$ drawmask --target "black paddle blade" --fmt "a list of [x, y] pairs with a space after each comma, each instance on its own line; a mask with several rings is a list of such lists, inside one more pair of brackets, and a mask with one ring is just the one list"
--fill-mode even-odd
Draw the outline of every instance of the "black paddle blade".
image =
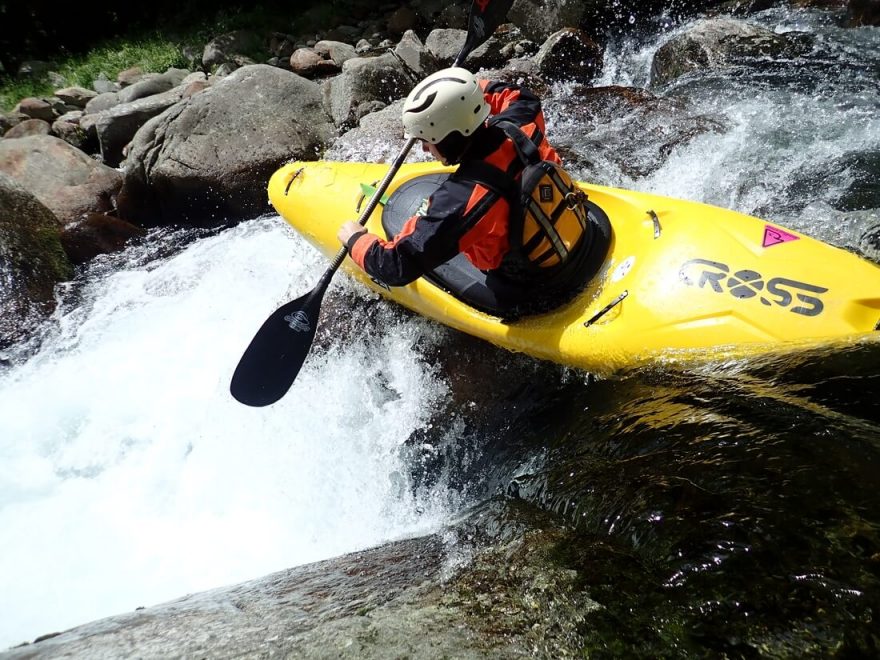
[[475, 0], [471, 3], [466, 41], [455, 62], [455, 66], [460, 66], [472, 51], [487, 40], [494, 32], [497, 27], [504, 21], [514, 0]]
[[230, 390], [233, 397], [243, 404], [259, 407], [271, 404], [279, 400], [288, 390], [298, 374], [310, 349], [316, 332], [322, 296], [310, 293], [280, 307], [263, 323], [242, 356], [232, 378]]

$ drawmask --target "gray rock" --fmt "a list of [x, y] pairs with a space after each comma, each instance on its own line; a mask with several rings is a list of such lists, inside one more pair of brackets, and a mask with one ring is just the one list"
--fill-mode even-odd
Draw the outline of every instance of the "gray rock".
[[262, 38], [254, 32], [247, 30], [238, 30], [218, 36], [205, 46], [202, 57], [202, 64], [205, 69], [209, 70], [225, 63], [233, 61], [238, 57], [263, 49], [265, 45]]
[[612, 10], [604, 0], [514, 0], [513, 4], [508, 13], [509, 20], [522, 30], [524, 35], [535, 42], [542, 43], [552, 34], [566, 27], [580, 27], [585, 17], [597, 13], [597, 9], [604, 13]]
[[85, 112], [88, 114], [98, 113], [109, 109], [119, 104], [119, 92], [109, 92], [101, 93], [86, 103]]
[[777, 34], [769, 30], [741, 20], [724, 17], [696, 21], [690, 29], [661, 46], [654, 55], [651, 72], [651, 86], [662, 86], [690, 72], [703, 69], [716, 69], [743, 63], [754, 63], [759, 60], [765, 62], [774, 58], [794, 58], [812, 50], [812, 40], [809, 36], [798, 33]]
[[171, 89], [175, 86], [170, 78], [164, 76], [159, 74], [146, 74], [141, 79], [134, 83], [123, 88], [118, 94], [118, 100], [120, 104], [126, 104], [141, 98], [162, 93]]
[[85, 214], [91, 212], [103, 213], [113, 209], [113, 200], [123, 182], [121, 173], [97, 162], [86, 154], [57, 137], [49, 136], [34, 136], [0, 141], [0, 171], [15, 180], [52, 211], [62, 225], [79, 220]]
[[432, 55], [414, 32], [410, 30], [403, 35], [393, 52], [418, 79], [425, 77], [438, 70], [440, 66], [436, 58]]
[[97, 79], [92, 82], [92, 88], [99, 94], [111, 93], [119, 91], [120, 87], [117, 83], [109, 80], [105, 74], [101, 73]]
[[575, 28], [566, 28], [551, 35], [542, 46], [535, 57], [535, 63], [541, 75], [550, 81], [569, 80], [580, 82], [587, 82], [594, 78], [602, 69], [603, 49], [583, 31]]
[[[123, 149], [132, 139], [138, 130], [150, 119], [160, 114], [183, 98], [184, 87], [180, 86], [159, 94], [152, 95], [127, 103], [122, 103], [110, 109], [88, 117], [87, 127], [93, 122], [102, 160], [107, 166], [116, 167], [123, 161]], [[145, 81], [141, 81], [121, 92], [136, 88]]]
[[254, 65], [241, 68], [203, 92], [180, 102], [146, 123], [135, 135], [125, 167], [125, 182], [119, 198], [119, 215], [141, 226], [180, 222], [212, 223], [252, 218], [269, 210], [265, 187], [272, 173], [283, 163], [292, 159], [313, 160], [321, 154], [336, 132], [321, 104], [320, 88], [317, 84], [290, 72], [266, 65]]
[[587, 590], [593, 566], [581, 560], [580, 553], [560, 551], [577, 545], [577, 540], [550, 517], [519, 503], [490, 503], [442, 533], [400, 541], [333, 559], [287, 570], [239, 585], [213, 590], [87, 624], [6, 652], [9, 660], [52, 658], [87, 659], [125, 657], [135, 648], [139, 657], [230, 658], [284, 657], [289, 658], [454, 658], [463, 660], [582, 657], [585, 637], [578, 630], [591, 627], [590, 617], [602, 614], [603, 606], [591, 599]]
[[54, 95], [65, 103], [73, 106], [77, 108], [84, 109], [89, 101], [97, 96], [97, 92], [92, 90], [87, 89], [75, 86], [56, 90]]
[[[430, 32], [425, 42], [426, 49], [437, 61], [441, 67], [451, 66], [465, 42], [467, 35], [466, 30], [448, 29], [435, 29]], [[497, 38], [493, 36], [469, 54], [465, 61], [465, 67], [473, 71], [483, 68], [491, 68], [500, 66], [506, 61], [501, 51], [505, 44], [501, 43]]]
[[354, 58], [346, 61], [341, 74], [325, 83], [324, 90], [325, 106], [336, 125], [342, 127], [351, 127], [356, 124], [358, 116], [358, 107], [362, 104], [374, 101], [388, 103], [406, 96], [412, 86], [412, 79], [401, 63], [389, 52], [378, 57]]
[[0, 135], [2, 135], [11, 128], [29, 118], [28, 116], [18, 112], [11, 112], [7, 113], [0, 113]]
[[320, 40], [314, 46], [314, 50], [322, 56], [332, 60], [340, 69], [347, 60], [357, 57], [357, 53], [354, 47], [346, 43], [342, 42], [326, 40]]
[[[89, 137], [86, 131], [80, 125], [78, 120], [73, 121], [60, 118], [51, 125], [51, 133], [78, 149], [88, 152], [88, 141]], [[74, 113], [67, 113], [70, 115], [76, 114]]]

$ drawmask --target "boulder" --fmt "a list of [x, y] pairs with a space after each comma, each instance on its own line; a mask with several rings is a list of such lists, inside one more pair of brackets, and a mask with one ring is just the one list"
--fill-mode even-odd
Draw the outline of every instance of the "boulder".
[[870, 26], [880, 26], [880, 3], [876, 0], [849, 0], [847, 9], [846, 22], [849, 27]]
[[685, 32], [673, 38], [658, 49], [654, 56], [651, 71], [651, 86], [662, 86], [690, 72], [702, 69], [716, 69], [734, 65], [748, 63], [754, 65], [782, 58], [793, 59], [807, 53], [812, 49], [813, 41], [809, 35], [798, 33], [777, 34], [770, 30], [735, 18], [719, 17], [697, 21]]
[[235, 62], [251, 53], [263, 50], [265, 46], [261, 37], [254, 32], [247, 30], [239, 30], [226, 33], [215, 38], [205, 46], [202, 57], [202, 65], [206, 70], [210, 70], [222, 64], [229, 62]]
[[543, 44], [535, 57], [535, 62], [539, 72], [547, 81], [570, 80], [581, 82], [588, 82], [601, 72], [603, 58], [603, 48], [583, 31], [575, 28], [565, 28], [550, 36]]
[[145, 230], [118, 218], [105, 214], [89, 213], [81, 220], [67, 225], [62, 231], [60, 237], [61, 243], [68, 258], [76, 266], [87, 262], [100, 254], [115, 252], [122, 250], [130, 239], [145, 235]]
[[438, 70], [440, 66], [437, 60], [428, 50], [413, 30], [409, 30], [404, 34], [395, 48], [394, 53], [406, 66], [411, 72], [419, 78], [423, 78]]
[[[87, 135], [93, 128], [98, 141], [102, 161], [113, 168], [119, 166], [123, 159], [123, 151], [139, 129], [150, 119], [160, 114], [183, 98], [185, 88], [181, 86], [162, 93], [148, 96], [129, 103], [120, 104], [100, 113], [84, 116], [80, 123]], [[126, 89], [133, 89], [142, 83], [137, 83]]]
[[50, 135], [52, 126], [48, 121], [41, 119], [27, 119], [6, 131], [3, 137], [6, 139], [20, 138], [39, 135]]
[[597, 6], [602, 7], [607, 3], [597, 0], [514, 0], [513, 4], [507, 15], [510, 21], [522, 30], [523, 34], [530, 39], [539, 43], [543, 42], [552, 34], [566, 27], [580, 27], [586, 15], [595, 15]]
[[[331, 160], [379, 162], [389, 162], [397, 155], [405, 143], [403, 126], [401, 119], [403, 100], [401, 99], [380, 110], [364, 116], [358, 126], [346, 132], [335, 141], [324, 157]], [[413, 156], [418, 157], [420, 151], [416, 147], [413, 151]]]
[[61, 139], [53, 136], [34, 136], [0, 141], [0, 170], [34, 195], [38, 200], [52, 211], [60, 224], [65, 225], [76, 221], [89, 212], [103, 213], [113, 209], [113, 200], [123, 182], [121, 173], [96, 161]]
[[414, 83], [413, 78], [391, 52], [377, 57], [359, 57], [347, 60], [340, 75], [327, 81], [323, 87], [325, 107], [337, 126], [349, 128], [355, 125], [362, 114], [358, 112], [360, 106], [378, 101], [385, 104], [406, 96]]
[[716, 118], [691, 112], [685, 100], [658, 96], [644, 89], [614, 86], [606, 87], [589, 87], [578, 84], [564, 98], [545, 104], [548, 113], [566, 118], [564, 122], [558, 122], [548, 136], [568, 166], [576, 170], [578, 177], [610, 185], [626, 177], [637, 178], [644, 177], [662, 166], [674, 149], [708, 132], [722, 133], [727, 127]]
[[98, 94], [97, 96], [91, 99], [86, 103], [85, 110], [86, 114], [94, 114], [114, 107], [120, 103], [119, 92], [115, 91], [111, 91]]
[[88, 136], [86, 132], [79, 123], [79, 119], [73, 120], [66, 120], [62, 117], [55, 121], [51, 126], [51, 133], [78, 149], [89, 153], [92, 151]]
[[89, 101], [99, 94], [95, 91], [76, 86], [56, 90], [54, 95], [66, 104], [80, 109], [84, 109]]
[[[467, 35], [467, 31], [449, 28], [431, 30], [424, 44], [428, 51], [438, 62], [443, 67], [451, 66], [465, 42]], [[506, 46], [493, 35], [484, 43], [472, 51], [465, 60], [464, 66], [473, 72], [481, 68], [490, 68], [500, 66], [504, 63], [504, 57], [501, 50]]]
[[320, 88], [317, 84], [291, 72], [266, 65], [251, 65], [240, 68], [201, 93], [178, 103], [145, 124], [135, 135], [125, 167], [123, 187], [119, 199], [120, 216], [141, 225], [157, 225], [182, 222], [206, 225], [248, 219], [270, 211], [265, 190], [269, 177], [283, 163], [293, 159], [312, 160], [318, 157], [336, 132], [322, 105]]
[[23, 339], [34, 330], [43, 315], [51, 311], [54, 305], [53, 291], [56, 284], [72, 276], [72, 269], [59, 240], [60, 227], [52, 211], [11, 177], [0, 172], [0, 281], [3, 285], [0, 297], [0, 350]]
[[341, 68], [331, 59], [326, 58], [314, 48], [306, 47], [296, 49], [290, 57], [289, 62], [290, 69], [296, 74], [308, 78], [313, 78], [323, 76], [332, 75], [340, 72]]
[[34, 119], [41, 119], [50, 122], [54, 120], [55, 116], [53, 105], [49, 100], [35, 97], [28, 97], [21, 100], [16, 106], [15, 111]]
[[325, 58], [333, 61], [340, 69], [347, 60], [357, 57], [357, 53], [354, 47], [349, 44], [343, 42], [328, 40], [321, 40], [316, 43], [313, 48], [318, 53]]

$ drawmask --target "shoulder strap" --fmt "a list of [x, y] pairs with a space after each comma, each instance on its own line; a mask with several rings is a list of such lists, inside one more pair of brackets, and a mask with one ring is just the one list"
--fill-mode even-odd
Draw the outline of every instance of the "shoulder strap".
[[463, 180], [475, 182], [481, 184], [508, 200], [511, 205], [520, 205], [520, 189], [516, 180], [511, 176], [499, 168], [484, 161], [467, 161], [459, 167], [454, 176]]
[[534, 164], [541, 160], [541, 158], [538, 147], [543, 140], [543, 133], [536, 127], [534, 136], [531, 138], [518, 126], [509, 120], [497, 118], [489, 119], [488, 124], [491, 126], [498, 126], [507, 136], [513, 143], [522, 162], [528, 164]]

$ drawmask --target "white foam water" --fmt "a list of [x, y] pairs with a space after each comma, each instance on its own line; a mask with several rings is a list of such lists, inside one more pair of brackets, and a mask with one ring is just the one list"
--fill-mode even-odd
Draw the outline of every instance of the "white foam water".
[[[426, 322], [401, 320], [375, 341], [349, 341], [323, 352], [314, 351], [288, 395], [272, 407], [252, 409], [235, 402], [228, 393], [230, 375], [248, 341], [270, 311], [312, 287], [327, 263], [277, 217], [258, 220], [195, 242], [173, 256], [152, 260], [134, 247], [122, 269], [95, 269], [81, 281], [76, 303], [63, 306], [38, 352], [0, 377], [0, 648], [99, 618], [331, 556], [435, 528], [444, 517], [443, 502], [418, 500], [412, 493], [397, 449], [447, 395], [444, 383], [414, 348], [433, 328]], [[349, 286], [340, 274], [334, 287]]]

